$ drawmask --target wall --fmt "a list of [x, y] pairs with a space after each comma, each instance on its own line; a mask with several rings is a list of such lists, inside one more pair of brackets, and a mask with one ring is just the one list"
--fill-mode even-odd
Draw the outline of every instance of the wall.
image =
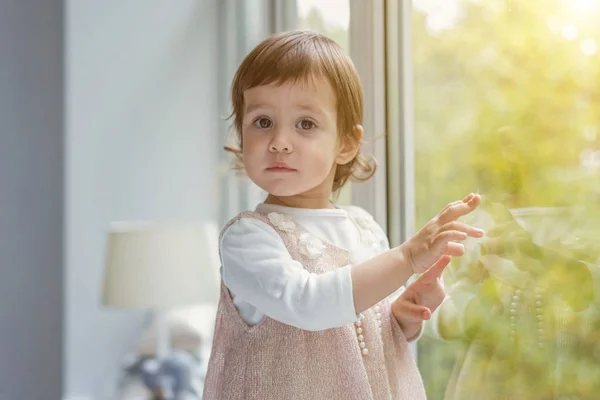
[[0, 287], [0, 400], [30, 399], [59, 399], [62, 391], [62, 364], [63, 312], [61, 295], [63, 290], [63, 200], [64, 175], [63, 170], [63, 6], [60, 0], [42, 0], [23, 2], [14, 0], [0, 2]]
[[110, 394], [122, 355], [132, 347], [143, 325], [145, 317], [143, 313], [101, 309], [99, 305], [103, 270], [102, 263], [105, 230], [110, 221], [138, 219], [183, 219], [197, 221], [213, 218], [216, 213], [216, 151], [220, 125], [217, 94], [217, 0], [164, 2], [156, 0], [104, 1], [79, 0], [67, 2], [66, 46], [67, 98], [66, 170], [67, 188], [65, 335], [65, 398], [106, 399]]

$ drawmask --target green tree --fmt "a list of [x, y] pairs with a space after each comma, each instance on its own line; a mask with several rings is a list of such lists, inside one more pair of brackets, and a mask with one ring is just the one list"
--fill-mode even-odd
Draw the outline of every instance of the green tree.
[[[600, 138], [585, 138], [584, 133], [590, 126], [598, 129], [600, 118], [596, 111], [600, 97], [600, 63], [597, 55], [592, 57], [583, 54], [577, 41], [568, 40], [548, 27], [552, 16], [564, 17], [565, 2], [556, 0], [521, 2], [491, 0], [486, 1], [462, 1], [462, 14], [453, 27], [436, 34], [427, 30], [426, 15], [415, 10], [413, 25], [414, 49], [417, 199], [419, 219], [421, 224], [446, 202], [478, 189], [484, 194], [500, 196], [512, 207], [571, 205], [574, 193], [589, 193], [593, 183], [597, 185], [598, 175], [586, 179], [577, 172], [582, 150], [586, 148], [599, 149]], [[598, 40], [600, 32], [597, 28], [582, 26], [580, 36]]]
[[[478, 191], [513, 208], [528, 207], [578, 206], [597, 219], [599, 210], [600, 176], [598, 171], [587, 174], [579, 168], [582, 151], [600, 151], [600, 103], [600, 53], [592, 54], [594, 41], [600, 47], [600, 28], [592, 22], [600, 17], [600, 7], [592, 8], [588, 14], [572, 14], [568, 0], [526, 1], [494, 0], [463, 0], [459, 2], [461, 13], [452, 27], [436, 32], [428, 28], [428, 14], [415, 8], [413, 16], [413, 40], [417, 225], [421, 226], [448, 202], [460, 198], [472, 191]], [[425, 337], [419, 344], [419, 361], [430, 399], [442, 399], [458, 345], [445, 345]], [[577, 28], [576, 40], [565, 38], [574, 31], [567, 24]], [[584, 43], [591, 55], [584, 53]]]

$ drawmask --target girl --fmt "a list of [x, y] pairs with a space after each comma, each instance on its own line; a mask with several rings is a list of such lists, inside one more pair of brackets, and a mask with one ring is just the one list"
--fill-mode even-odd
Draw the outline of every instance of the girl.
[[[233, 117], [239, 146], [228, 147], [250, 179], [269, 194], [254, 212], [242, 212], [224, 227], [220, 240], [222, 288], [214, 335], [214, 341], [205, 384], [204, 399], [308, 400], [425, 399], [424, 387], [406, 343], [420, 335], [421, 321], [429, 318], [444, 296], [437, 279], [451, 256], [461, 256], [463, 249], [459, 241], [483, 235], [482, 231], [456, 221], [479, 206], [480, 196], [471, 195], [446, 207], [409, 241], [391, 251], [383, 231], [366, 211], [356, 207], [341, 207], [331, 203], [330, 198], [351, 177], [358, 180], [368, 179], [375, 172], [375, 163], [361, 154], [363, 103], [359, 78], [351, 61], [333, 41], [312, 32], [294, 31], [270, 37], [256, 47], [242, 62], [232, 84]], [[426, 272], [418, 281], [392, 304], [386, 299], [414, 274]]]

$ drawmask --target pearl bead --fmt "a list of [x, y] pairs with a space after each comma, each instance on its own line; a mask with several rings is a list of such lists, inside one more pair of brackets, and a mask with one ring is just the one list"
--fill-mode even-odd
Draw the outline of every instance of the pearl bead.
[[367, 350], [366, 348], [362, 350], [362, 354], [364, 355], [368, 355], [368, 348]]
[[381, 319], [381, 313], [377, 313], [376, 316], [377, 319]]
[[363, 341], [359, 343], [359, 346], [364, 349], [365, 347], [366, 349], [366, 343]]
[[511, 298], [514, 298], [512, 299], [516, 301], [520, 298], [519, 297], [518, 295], [515, 295]]
[[516, 320], [516, 316], [515, 315], [511, 315], [510, 318], [511, 322], [512, 321]]
[[516, 308], [517, 304], [516, 302], [512, 302], [511, 305], [511, 307]]
[[515, 309], [510, 309], [510, 313], [512, 314], [516, 314], [517, 312], [517, 310]]
[[543, 320], [543, 316], [541, 315], [537, 315], [536, 318], [538, 321], [542, 321]]
[[540, 305], [541, 307], [543, 303], [541, 300], [538, 300], [537, 299], [536, 304], [539, 308]]
[[358, 334], [362, 334], [363, 330], [363, 329], [359, 327], [359, 328], [356, 329], [356, 330]]
[[359, 335], [358, 338], [359, 342], [363, 342], [364, 341], [364, 337], [363, 335]]
[[362, 323], [360, 320], [355, 322], [356, 326], [360, 327], [362, 324]]
[[378, 312], [380, 311], [380, 306], [378, 305], [377, 304], [374, 308], [375, 311]]
[[520, 289], [516, 289], [515, 292], [518, 296], [521, 292], [521, 290]]

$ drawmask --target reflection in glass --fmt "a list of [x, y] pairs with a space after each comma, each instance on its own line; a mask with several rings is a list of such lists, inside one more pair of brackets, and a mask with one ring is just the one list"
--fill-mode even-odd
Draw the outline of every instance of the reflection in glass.
[[599, 2], [556, 0], [539, 1], [475, 0], [432, 1], [413, 0], [413, 49], [417, 226], [421, 226], [447, 202], [475, 190], [485, 196], [485, 203], [473, 217], [488, 234], [486, 240], [466, 242], [466, 255], [446, 269], [444, 280], [449, 298], [438, 311], [419, 347], [419, 363], [430, 399], [475, 399], [522, 399], [597, 398], [600, 391], [600, 318], [599, 306], [600, 170], [600, 54]]

